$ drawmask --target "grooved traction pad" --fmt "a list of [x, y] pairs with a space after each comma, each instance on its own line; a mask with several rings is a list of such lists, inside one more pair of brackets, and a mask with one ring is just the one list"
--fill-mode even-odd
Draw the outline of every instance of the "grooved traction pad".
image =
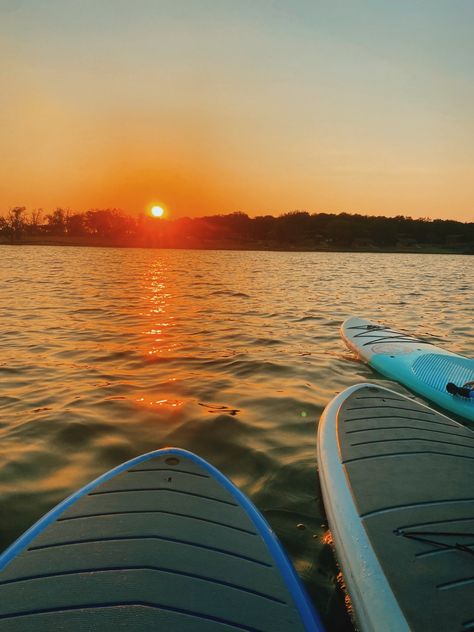
[[233, 630], [272, 631], [304, 630], [300, 615], [264, 541], [244, 509], [229, 492], [199, 464], [180, 455], [178, 464], [168, 465], [166, 454], [138, 464], [106, 481], [80, 498], [33, 540], [0, 574], [0, 629], [4, 632], [38, 632], [54, 630], [82, 631], [153, 630], [228, 632]]
[[474, 433], [467, 428], [430, 409], [408, 399], [375, 387], [366, 387], [356, 391], [345, 400], [338, 413], [337, 430], [341, 457], [356, 507], [371, 543], [393, 591], [413, 630], [449, 632], [474, 628], [474, 512]]

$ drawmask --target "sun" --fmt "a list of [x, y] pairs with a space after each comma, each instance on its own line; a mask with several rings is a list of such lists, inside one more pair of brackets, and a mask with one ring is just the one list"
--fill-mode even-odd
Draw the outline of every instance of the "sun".
[[151, 215], [154, 217], [159, 218], [163, 217], [164, 213], [164, 209], [160, 206], [153, 206], [151, 209]]

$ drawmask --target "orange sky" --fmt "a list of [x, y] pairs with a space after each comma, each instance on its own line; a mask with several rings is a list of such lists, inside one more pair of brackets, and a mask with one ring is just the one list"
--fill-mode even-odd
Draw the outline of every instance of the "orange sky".
[[77, 209], [116, 207], [136, 213], [153, 203], [165, 203], [172, 217], [246, 211], [249, 215], [278, 214], [292, 210], [423, 216], [474, 221], [473, 67], [474, 6], [470, 1], [415, 3], [405, 0], [395, 3], [300, 0], [290, 3], [283, 0], [140, 0], [62, 1], [0, 0], [0, 124], [0, 214], [17, 204], [48, 209], [59, 206]]

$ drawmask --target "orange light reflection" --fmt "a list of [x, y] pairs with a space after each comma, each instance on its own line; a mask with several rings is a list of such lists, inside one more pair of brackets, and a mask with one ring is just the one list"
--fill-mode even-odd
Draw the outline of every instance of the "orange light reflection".
[[[172, 355], [181, 345], [174, 340], [174, 329], [176, 325], [174, 321], [174, 316], [170, 313], [173, 308], [173, 296], [169, 289], [173, 284], [165, 264], [159, 258], [152, 265], [145, 276], [143, 298], [146, 302], [146, 306], [141, 313], [146, 322], [141, 332], [146, 343], [145, 358], [150, 362], [154, 362], [157, 355], [165, 354], [163, 359], [166, 363], [166, 355]], [[173, 393], [163, 392], [159, 387], [152, 392], [147, 393], [135, 400], [137, 404], [146, 408], [158, 410], [175, 411], [183, 406], [185, 401], [173, 397]], [[176, 381], [177, 377], [164, 377], [168, 383]]]
[[150, 400], [147, 398], [142, 397], [135, 400], [140, 405], [149, 408], [160, 408], [171, 409], [171, 410], [179, 408], [184, 405], [185, 401], [174, 399], [167, 399], [167, 398], [155, 400]]

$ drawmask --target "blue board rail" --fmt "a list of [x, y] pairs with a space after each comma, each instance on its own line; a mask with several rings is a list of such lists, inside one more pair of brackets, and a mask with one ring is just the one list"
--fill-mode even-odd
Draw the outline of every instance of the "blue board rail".
[[177, 448], [167, 448], [150, 452], [132, 459], [108, 471], [72, 494], [53, 508], [39, 520], [12, 544], [4, 552], [0, 557], [0, 585], [2, 572], [8, 569], [9, 565], [25, 552], [35, 539], [42, 535], [48, 527], [54, 523], [79, 500], [83, 499], [103, 484], [135, 467], [152, 459], [173, 457], [189, 460], [207, 472], [211, 478], [218, 482], [233, 498], [236, 504], [242, 508], [253, 524], [257, 533], [265, 544], [282, 581], [291, 596], [294, 606], [298, 612], [303, 624], [303, 629], [312, 632], [323, 632], [324, 628], [293, 566], [282, 547], [271, 527], [249, 499], [219, 470], [200, 457], [188, 451]]

